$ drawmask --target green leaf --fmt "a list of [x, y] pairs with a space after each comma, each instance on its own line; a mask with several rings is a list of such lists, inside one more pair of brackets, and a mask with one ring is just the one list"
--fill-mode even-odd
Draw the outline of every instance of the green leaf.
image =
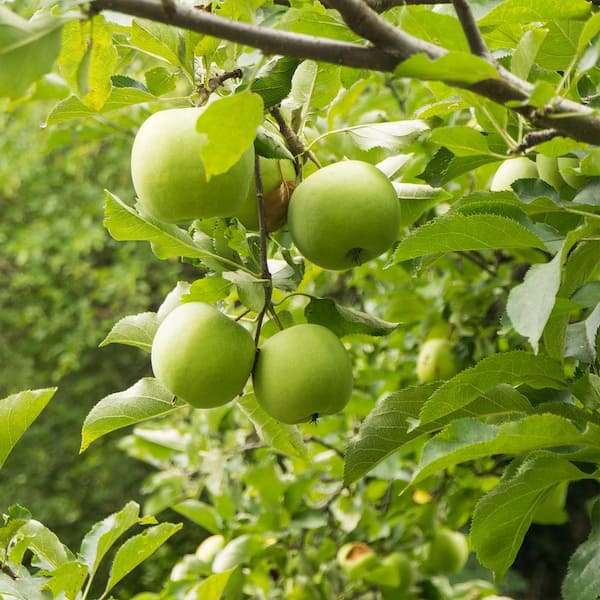
[[[471, 543], [481, 563], [494, 571], [497, 579], [501, 579], [513, 562], [531, 523], [535, 508], [553, 486], [565, 481], [575, 481], [589, 477], [568, 461], [555, 455], [545, 452], [539, 452], [529, 457], [521, 463], [513, 463], [505, 472], [498, 486], [484, 497], [478, 504], [474, 512], [471, 530]], [[580, 596], [575, 597], [580, 600]]]
[[193, 587], [186, 595], [186, 600], [220, 600], [223, 598], [223, 594], [232, 574], [235, 572], [236, 568], [235, 568], [218, 573], [212, 575]]
[[66, 547], [62, 544], [57, 536], [43, 524], [38, 521], [31, 519], [26, 522], [16, 533], [11, 541], [11, 546], [9, 554], [9, 558], [13, 563], [18, 564], [22, 563], [24, 555], [27, 550], [31, 551], [42, 563], [44, 568], [48, 570], [57, 568], [68, 561], [71, 557]]
[[186, 301], [198, 301], [213, 304], [227, 298], [231, 290], [232, 283], [217, 275], [205, 277], [197, 280], [192, 283]]
[[391, 323], [352, 308], [340, 306], [332, 299], [312, 297], [305, 308], [304, 314], [308, 322], [323, 325], [332, 331], [339, 337], [354, 334], [364, 334], [374, 336], [381, 336], [389, 334], [398, 327], [399, 323]]
[[562, 252], [558, 252], [552, 260], [545, 264], [533, 265], [527, 272], [523, 282], [512, 289], [509, 295], [507, 303], [507, 313], [514, 328], [518, 333], [528, 338], [536, 354], [538, 353], [539, 341], [553, 309], [561, 280]]
[[297, 8], [290, 8], [285, 11], [282, 16], [277, 22], [276, 28], [298, 33], [350, 42], [357, 42], [360, 38], [353, 32], [352, 32], [342, 20], [333, 16], [333, 14], [315, 10], [305, 7], [301, 9]]
[[145, 72], [144, 77], [148, 91], [156, 96], [160, 96], [175, 90], [177, 81], [176, 74], [163, 67], [155, 67]]
[[[253, 143], [256, 136], [257, 129], [263, 120], [263, 102], [261, 97], [254, 93], [245, 92], [224, 98], [212, 103], [202, 112], [196, 124], [197, 131], [206, 136], [206, 142], [202, 147], [200, 152], [207, 179], [225, 172], [233, 166]], [[233, 131], [236, 135], [229, 135]]]
[[11, 11], [4, 5], [0, 5], [0, 80], [0, 97], [5, 96], [12, 98], [18, 98], [24, 95], [30, 85], [51, 70], [61, 48], [61, 27], [67, 21], [73, 18], [73, 15], [56, 18], [47, 11], [38, 12], [28, 21]]
[[179, 49], [181, 42], [181, 37], [177, 29], [160, 23], [146, 20], [135, 19], [132, 23], [131, 30], [131, 43], [138, 48], [148, 54], [160, 58], [173, 65], [178, 66], [186, 66], [181, 64], [179, 56]]
[[111, 589], [129, 573], [150, 556], [174, 534], [182, 528], [182, 524], [162, 523], [148, 528], [141, 533], [130, 538], [120, 547], [116, 553], [112, 564], [108, 581], [104, 593], [102, 597], [105, 597]]
[[549, 2], [545, 0], [505, 0], [489, 12], [479, 23], [481, 27], [503, 25], [509, 23], [516, 23], [521, 24], [535, 22], [585, 19], [591, 11], [590, 3], [583, 0], [571, 0], [567, 2]]
[[420, 411], [424, 403], [439, 387], [439, 381], [428, 385], [410, 387], [380, 399], [362, 424], [357, 435], [351, 440], [346, 453], [344, 480], [344, 484], [348, 485], [363, 476], [388, 456], [417, 439], [440, 429], [447, 423], [456, 418], [521, 413], [525, 414], [531, 412], [532, 408], [528, 400], [521, 394], [508, 385], [500, 385], [477, 398], [469, 405], [438, 420], [416, 427]]
[[126, 241], [141, 240], [151, 242], [154, 253], [161, 259], [183, 256], [191, 258], [198, 258], [208, 256], [220, 260], [218, 255], [200, 246], [183, 230], [176, 226], [162, 223], [145, 214], [138, 213], [114, 195], [106, 191], [104, 224], [113, 238], [119, 241]]
[[101, 115], [117, 110], [138, 104], [158, 101], [157, 97], [141, 89], [130, 87], [114, 87], [109, 97], [103, 105], [100, 111], [97, 111], [92, 108], [85, 105], [80, 99], [75, 96], [71, 96], [62, 101], [54, 107], [47, 118], [46, 125], [53, 125], [75, 119], [84, 119]]
[[566, 382], [561, 363], [542, 355], [535, 355], [521, 351], [513, 351], [489, 356], [483, 359], [473, 367], [463, 371], [442, 385], [423, 406], [420, 415], [421, 425], [445, 416], [468, 404], [481, 394], [501, 384], [520, 385], [525, 383], [536, 389], [547, 387], [558, 389], [566, 389]]
[[537, 414], [523, 417], [522, 419], [498, 425], [471, 418], [455, 420], [424, 445], [417, 470], [413, 477], [412, 485], [431, 475], [456, 464], [498, 454], [516, 455], [534, 450], [564, 446], [589, 446], [600, 449], [600, 427], [590, 424], [585, 432], [566, 418], [552, 414]]
[[308, 460], [308, 453], [298, 429], [296, 426], [283, 424], [269, 416], [257, 403], [254, 394], [246, 394], [237, 399], [237, 403], [242, 411], [252, 423], [260, 439], [273, 449], [286, 455], [299, 458], [304, 460]]
[[349, 135], [354, 143], [362, 150], [369, 150], [375, 148], [382, 148], [390, 150], [398, 150], [409, 145], [418, 137], [418, 135], [429, 128], [425, 122], [420, 120], [403, 120], [369, 124], [352, 127], [343, 131]]
[[183, 401], [173, 402], [173, 394], [161, 385], [155, 378], [143, 378], [126, 390], [106, 396], [95, 405], [85, 418], [82, 429], [82, 439], [80, 452], [84, 452], [92, 442], [108, 433], [149, 419], [165, 415], [177, 410], [186, 405]]
[[42, 591], [46, 579], [42, 577], [34, 577], [22, 575], [17, 579], [13, 579], [3, 572], [0, 572], [0, 597], [4, 600], [52, 600], [49, 591]]
[[76, 600], [78, 594], [81, 590], [88, 574], [88, 567], [79, 561], [71, 561], [62, 564], [59, 567], [52, 571], [50, 580], [44, 585], [44, 589], [50, 590], [55, 598], [63, 597], [62, 593], [67, 600]]
[[57, 388], [47, 388], [35, 390], [29, 390], [17, 393], [0, 400], [0, 424], [4, 433], [0, 437], [0, 469], [20, 438], [39, 415], [56, 392]]
[[600, 503], [597, 498], [591, 508], [592, 531], [588, 539], [580, 545], [570, 559], [568, 570], [562, 585], [562, 596], [564, 600], [596, 600], [600, 595]]
[[254, 143], [255, 150], [258, 155], [266, 158], [294, 160], [294, 157], [285, 144], [281, 136], [270, 131], [261, 126], [257, 129], [257, 134]]
[[304, 124], [309, 110], [316, 110], [328, 106], [336, 96], [341, 85], [339, 67], [322, 63], [317, 63], [311, 60], [305, 60], [297, 67], [292, 80], [291, 98], [293, 107], [301, 109], [300, 123]]
[[95, 524], [82, 540], [80, 552], [80, 558], [87, 567], [91, 577], [93, 577], [102, 559], [121, 535], [139, 522], [139, 505], [133, 501], [126, 504], [126, 506], [118, 512], [112, 514]]
[[127, 316], [119, 320], [113, 327], [107, 336], [98, 346], [102, 347], [112, 343], [117, 343], [137, 347], [147, 352], [151, 352], [152, 341], [159, 324], [157, 314], [153, 312], [139, 313], [141, 314]]
[[266, 110], [278, 104], [290, 94], [292, 86], [292, 78], [295, 71], [300, 62], [298, 58], [284, 57], [278, 57], [270, 60], [260, 71], [256, 79], [251, 86], [251, 91], [261, 96]]
[[535, 63], [535, 59], [540, 48], [548, 32], [547, 30], [541, 27], [536, 27], [525, 32], [518, 44], [516, 49], [511, 58], [511, 70], [516, 76], [526, 80], [532, 68]]
[[395, 263], [432, 254], [460, 251], [506, 248], [525, 248], [530, 247], [546, 249], [541, 239], [516, 221], [502, 216], [477, 214], [471, 215], [454, 214], [440, 217], [417, 228], [401, 241], [394, 254]]
[[172, 509], [189, 519], [211, 533], [215, 534], [220, 532], [223, 527], [222, 519], [214, 506], [194, 499], [189, 499], [172, 506]]
[[440, 127], [432, 131], [430, 137], [431, 141], [447, 148], [456, 156], [476, 156], [480, 155], [491, 154], [485, 135], [471, 127], [463, 126], [452, 126], [450, 127]]
[[451, 51], [436, 59], [432, 60], [424, 54], [416, 54], [401, 63], [395, 70], [395, 76], [404, 77], [420, 80], [437, 80], [449, 83], [472, 84], [488, 79], [498, 79], [498, 73], [491, 63], [481, 58], [465, 52]]
[[408, 227], [414, 223], [418, 218], [428, 210], [452, 196], [442, 188], [438, 188], [423, 184], [403, 183], [393, 182], [394, 187], [401, 202], [401, 227]]

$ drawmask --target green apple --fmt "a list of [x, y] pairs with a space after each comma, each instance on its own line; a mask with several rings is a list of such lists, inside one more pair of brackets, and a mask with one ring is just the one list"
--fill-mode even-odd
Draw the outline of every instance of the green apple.
[[557, 160], [559, 173], [564, 180], [571, 188], [578, 189], [582, 187], [586, 181], [587, 178], [573, 171], [579, 167], [579, 159], [572, 157], [559, 157]]
[[196, 121], [204, 109], [200, 107], [189, 107], [161, 111], [153, 114], [142, 124], [135, 138], [131, 155], [131, 172], [133, 183], [141, 205], [152, 216], [166, 223], [178, 223], [204, 217], [231, 216], [241, 207], [247, 195], [254, 169], [254, 151], [251, 145], [227, 172], [213, 176], [207, 181], [203, 164], [200, 157], [200, 151], [205, 137], [196, 131]]
[[511, 184], [520, 179], [530, 179], [528, 178], [538, 179], [539, 175], [535, 162], [532, 161], [525, 157], [519, 157], [504, 161], [497, 170], [492, 179], [490, 186], [490, 191], [497, 191], [512, 190]]
[[416, 579], [416, 572], [415, 567], [406, 554], [399, 552], [393, 552], [383, 558], [378, 565], [365, 575], [365, 580], [382, 586], [396, 589], [399, 592], [404, 592], [411, 588]]
[[459, 369], [456, 359], [453, 352], [453, 346], [447, 339], [441, 338], [430, 338], [424, 342], [420, 349], [417, 359], [416, 366], [416, 373], [418, 378], [421, 383], [427, 383], [432, 381], [449, 379], [457, 373]]
[[[296, 174], [292, 163], [288, 160], [268, 159], [262, 157], [259, 159], [265, 207], [265, 216], [267, 223], [267, 232], [275, 231], [285, 224], [289, 199], [294, 186]], [[243, 206], [234, 215], [248, 230], [258, 231], [259, 227], [255, 183], [253, 177], [250, 188]]]
[[558, 191], [564, 186], [565, 182], [561, 176], [558, 167], [558, 162], [556, 157], [548, 156], [539, 153], [536, 157], [536, 164], [540, 178]]
[[447, 574], [460, 572], [464, 567], [467, 561], [469, 553], [469, 548], [467, 539], [462, 533], [445, 528], [440, 528], [426, 548], [423, 566], [428, 573], [436, 574], [441, 573]]
[[362, 161], [348, 160], [328, 165], [309, 175], [293, 192], [288, 212], [288, 225], [293, 242], [304, 256], [322, 268], [340, 270], [351, 268], [378, 256], [391, 247], [398, 237], [400, 222], [400, 205], [395, 189], [387, 177], [373, 165]]
[[171, 393], [197, 408], [211, 408], [225, 404], [241, 393], [251, 373], [255, 355], [254, 342], [251, 335], [243, 326], [229, 318], [211, 305], [199, 302], [190, 302], [177, 307], [169, 313], [159, 326], [152, 344], [151, 359], [153, 371], [156, 377]]
[[253, 377], [256, 400], [269, 415], [284, 423], [293, 424], [309, 421], [319, 415], [332, 414], [341, 411], [350, 399], [353, 384], [352, 371], [350, 356], [337, 336], [325, 327], [315, 324], [300, 324], [280, 331], [267, 340], [260, 350], [256, 363]]
[[336, 558], [338, 563], [344, 572], [352, 579], [357, 579], [363, 577], [373, 570], [379, 564], [379, 559], [373, 549], [364, 542], [352, 542], [343, 545], [338, 551]]

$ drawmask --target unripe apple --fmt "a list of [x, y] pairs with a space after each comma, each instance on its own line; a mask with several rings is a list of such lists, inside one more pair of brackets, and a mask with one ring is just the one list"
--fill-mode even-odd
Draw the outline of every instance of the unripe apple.
[[460, 572], [464, 567], [467, 561], [469, 553], [469, 546], [466, 538], [462, 533], [445, 528], [440, 528], [426, 548], [423, 566], [426, 571], [433, 574], [442, 573], [448, 574]]
[[288, 212], [288, 225], [293, 242], [304, 256], [322, 268], [340, 270], [351, 268], [378, 256], [391, 247], [398, 237], [400, 222], [400, 205], [395, 189], [387, 177], [373, 165], [362, 161], [350, 160], [328, 165], [309, 175], [293, 192]]
[[357, 579], [365, 576], [377, 566], [379, 560], [376, 554], [370, 546], [363, 542], [352, 542], [343, 545], [339, 550], [336, 557], [338, 563], [344, 572], [352, 579]]
[[247, 195], [254, 169], [254, 151], [251, 145], [227, 172], [212, 176], [208, 182], [200, 155], [200, 149], [205, 144], [204, 136], [196, 131], [196, 121], [204, 109], [200, 107], [189, 107], [161, 111], [153, 114], [143, 123], [136, 135], [131, 154], [131, 172], [133, 183], [141, 205], [152, 216], [167, 223], [177, 223], [203, 217], [231, 216], [241, 207]]
[[[261, 177], [265, 210], [265, 219], [268, 232], [276, 231], [284, 225], [287, 219], [287, 211], [291, 194], [295, 186], [295, 171], [292, 163], [288, 160], [268, 159], [261, 157], [260, 162]], [[249, 231], [258, 231], [259, 226], [255, 182], [253, 177], [247, 197], [242, 206], [234, 215]]]
[[399, 552], [393, 552], [383, 558], [378, 565], [365, 575], [365, 580], [386, 587], [394, 588], [398, 592], [404, 592], [411, 588], [416, 579], [416, 572], [415, 567], [406, 554]]
[[208, 304], [191, 301], [176, 308], [168, 314], [157, 330], [152, 344], [151, 359], [153, 371], [156, 377], [171, 393], [197, 408], [209, 408], [225, 404], [241, 393], [251, 372], [255, 354], [254, 342], [249, 332], [242, 326]]
[[449, 379], [455, 375], [459, 369], [456, 359], [453, 352], [453, 346], [447, 339], [441, 338], [430, 338], [424, 342], [420, 349], [417, 359], [416, 368], [416, 373], [418, 378], [421, 383], [427, 383], [432, 381]]
[[536, 164], [540, 178], [551, 186], [556, 190], [560, 190], [564, 186], [565, 182], [561, 176], [558, 169], [558, 162], [556, 157], [548, 156], [539, 153], [536, 157]]
[[320, 325], [312, 324], [300, 324], [280, 331], [267, 340], [261, 348], [255, 367], [253, 377], [256, 400], [269, 415], [284, 423], [293, 424], [309, 421], [319, 415], [332, 414], [341, 411], [350, 399], [353, 384], [351, 360], [348, 353], [337, 336], [328, 329]]
[[538, 178], [538, 173], [535, 162], [532, 161], [525, 157], [519, 157], [504, 161], [497, 170], [491, 181], [490, 188], [491, 191], [497, 191], [512, 190], [511, 184], [520, 179]]

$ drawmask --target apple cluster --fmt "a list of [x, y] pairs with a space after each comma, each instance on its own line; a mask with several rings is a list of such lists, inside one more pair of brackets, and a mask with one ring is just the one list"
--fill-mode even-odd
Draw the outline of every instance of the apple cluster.
[[[225, 404], [241, 393], [251, 376], [257, 401], [269, 415], [284, 423], [295, 424], [340, 411], [348, 403], [352, 390], [352, 367], [349, 355], [338, 337], [324, 326], [306, 323], [293, 326], [272, 335], [258, 351], [249, 330], [213, 306], [200, 302], [188, 302], [177, 306], [162, 321], [153, 340], [151, 358], [154, 375], [175, 396], [198, 408], [210, 408]], [[400, 225], [400, 206], [394, 187], [386, 176], [373, 165], [360, 161], [344, 161], [321, 168], [296, 186], [296, 172], [291, 162], [260, 158], [267, 233], [275, 231], [287, 223], [292, 240], [302, 255], [322, 268], [340, 270], [359, 265], [382, 254], [396, 241]], [[204, 108], [190, 107], [160, 111], [150, 116], [141, 126], [134, 140], [131, 157], [131, 175], [142, 215], [171, 225], [208, 217], [235, 217], [249, 230], [259, 229], [254, 178], [254, 150], [250, 145], [230, 169], [208, 179], [200, 156], [204, 138], [196, 129], [196, 122]]]

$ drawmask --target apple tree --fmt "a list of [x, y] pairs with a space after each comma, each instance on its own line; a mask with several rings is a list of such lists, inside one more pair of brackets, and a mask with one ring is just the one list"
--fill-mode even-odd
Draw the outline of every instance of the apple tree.
[[[129, 427], [120, 447], [157, 470], [145, 483], [144, 518], [130, 505], [99, 523], [84, 539], [79, 554], [64, 550], [54, 538], [22, 532], [29, 520], [16, 510], [4, 519], [0, 596], [23, 597], [25, 588], [69, 599], [91, 597], [98, 563], [115, 541], [105, 530], [122, 533], [170, 510], [198, 531], [198, 550], [180, 557], [159, 591], [137, 589], [137, 600], [204, 598], [478, 598], [540, 590], [526, 552], [535, 526], [548, 527], [561, 557], [543, 571], [545, 597], [592, 600], [600, 594], [597, 487], [600, 443], [598, 333], [600, 325], [600, 116], [598, 112], [600, 19], [594, 2], [546, 0], [290, 0], [225, 0], [195, 5], [169, 0], [96, 0], [41, 5], [16, 2], [0, 8], [0, 90], [6, 110], [16, 110], [53, 85], [69, 91], [49, 109], [45, 127], [65, 131], [83, 122], [100, 127], [106, 136], [129, 136], [132, 147], [130, 196], [104, 191], [104, 226], [115, 241], [149, 243], [158, 261], [181, 262], [194, 277], [172, 282], [172, 290], [154, 310], [121, 317], [100, 344], [105, 353], [115, 344], [134, 346], [152, 373], [99, 400], [83, 422], [81, 451], [106, 434]], [[124, 543], [115, 555], [102, 599], [133, 569], [175, 534], [180, 524], [156, 523]], [[22, 564], [26, 548], [38, 558], [29, 568]]]

